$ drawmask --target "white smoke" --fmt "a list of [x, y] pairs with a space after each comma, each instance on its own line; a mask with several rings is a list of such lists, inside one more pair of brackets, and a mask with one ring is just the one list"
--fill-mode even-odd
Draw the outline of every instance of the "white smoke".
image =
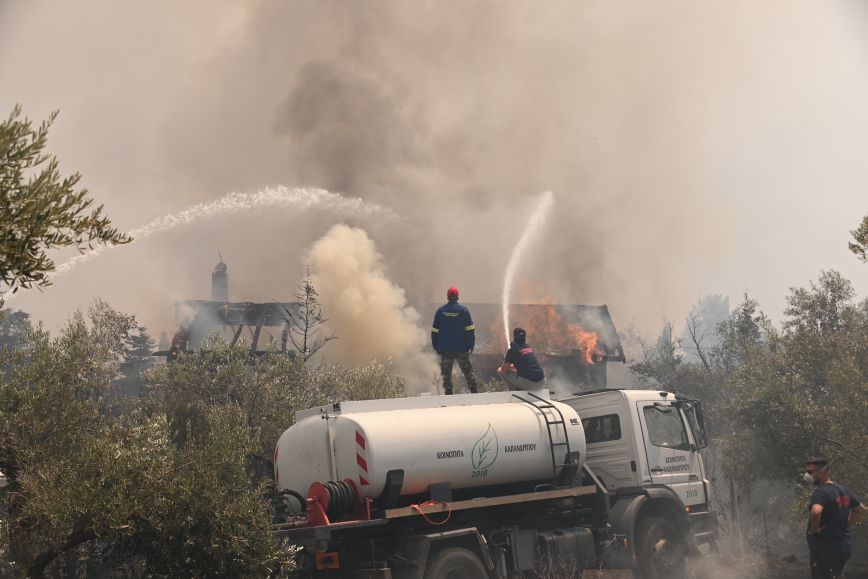
[[313, 283], [319, 292], [321, 305], [329, 326], [339, 338], [328, 346], [343, 362], [364, 363], [374, 359], [394, 361], [407, 381], [408, 390], [415, 393], [431, 390], [431, 379], [434, 374], [435, 362], [417, 311], [408, 305], [404, 289], [389, 280], [384, 270], [383, 258], [378, 252], [373, 241], [364, 230], [341, 224], [334, 226], [320, 239], [314, 243], [308, 254]]

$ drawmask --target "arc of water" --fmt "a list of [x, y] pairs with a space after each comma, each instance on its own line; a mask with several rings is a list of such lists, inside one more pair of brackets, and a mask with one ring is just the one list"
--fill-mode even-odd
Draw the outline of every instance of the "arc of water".
[[[127, 235], [133, 238], [132, 244], [178, 227], [244, 210], [260, 208], [294, 206], [304, 210], [317, 206], [323, 209], [362, 217], [376, 215], [389, 219], [398, 218], [391, 210], [375, 204], [367, 203], [358, 198], [346, 198], [339, 194], [316, 188], [289, 188], [285, 186], [275, 186], [252, 193], [232, 192], [215, 201], [197, 204], [177, 212], [156, 218], [144, 225], [129, 231]], [[67, 273], [83, 263], [93, 260], [106, 252], [122, 246], [100, 246], [88, 252], [70, 259], [58, 266], [50, 276], [51, 281]], [[8, 302], [14, 297], [23, 294], [26, 290], [13, 295], [10, 290], [1, 296]]]
[[519, 264], [527, 248], [538, 235], [553, 204], [553, 195], [551, 191], [546, 191], [541, 194], [540, 200], [523, 233], [513, 250], [505, 272], [502, 297], [502, 312], [506, 343], [510, 343], [509, 307], [514, 279]]

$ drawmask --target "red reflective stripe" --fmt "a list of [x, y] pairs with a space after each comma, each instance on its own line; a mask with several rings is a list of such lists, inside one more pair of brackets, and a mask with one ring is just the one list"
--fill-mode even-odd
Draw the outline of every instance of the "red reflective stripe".
[[363, 449], [365, 449], [366, 445], [366, 443], [365, 438], [359, 433], [361, 432], [356, 431], [355, 438], [356, 441], [359, 446]]
[[370, 484], [365, 478], [360, 475], [359, 477], [360, 485], [364, 486], [368, 486]]
[[357, 454], [357, 463], [366, 473], [368, 469], [367, 464], [367, 463], [363, 457], [361, 455]]

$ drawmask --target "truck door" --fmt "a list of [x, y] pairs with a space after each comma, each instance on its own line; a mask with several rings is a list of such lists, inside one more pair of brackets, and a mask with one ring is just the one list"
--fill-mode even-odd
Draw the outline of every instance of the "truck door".
[[705, 502], [696, 447], [690, 440], [682, 415], [678, 408], [666, 400], [656, 402], [638, 402], [637, 406], [644, 440], [647, 462], [652, 484], [668, 486], [677, 494], [686, 506]]

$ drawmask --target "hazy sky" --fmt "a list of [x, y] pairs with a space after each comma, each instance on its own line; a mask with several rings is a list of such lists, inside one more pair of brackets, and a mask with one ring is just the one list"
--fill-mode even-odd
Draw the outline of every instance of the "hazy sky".
[[[389, 226], [372, 217], [348, 219], [371, 234], [392, 281], [405, 288], [413, 305], [440, 300], [448, 285], [458, 285], [468, 301], [498, 301], [505, 264], [540, 191], [553, 190], [556, 211], [519, 275], [524, 292], [573, 303], [608, 304], [616, 323], [655, 332], [664, 318], [679, 320], [702, 294], [725, 293], [735, 303], [746, 290], [777, 320], [789, 287], [805, 285], [823, 269], [839, 269], [866, 296], [868, 270], [847, 249], [848, 234], [868, 211], [868, 14], [859, 0], [679, 1], [370, 1], [52, 1], [0, 0], [0, 115], [19, 103], [36, 120], [60, 109], [48, 143], [66, 172], [80, 171], [93, 195], [122, 230], [234, 191], [256, 191], [267, 185], [317, 186], [390, 207], [405, 219]], [[136, 315], [156, 332], [173, 329], [172, 300], [208, 297], [208, 280], [219, 249], [229, 264], [233, 298], [251, 300], [288, 299], [303, 269], [306, 251], [345, 215], [284, 209], [250, 212], [187, 227], [107, 254], [63, 277], [49, 291], [27, 293], [10, 304], [53, 324], [97, 295]]]

